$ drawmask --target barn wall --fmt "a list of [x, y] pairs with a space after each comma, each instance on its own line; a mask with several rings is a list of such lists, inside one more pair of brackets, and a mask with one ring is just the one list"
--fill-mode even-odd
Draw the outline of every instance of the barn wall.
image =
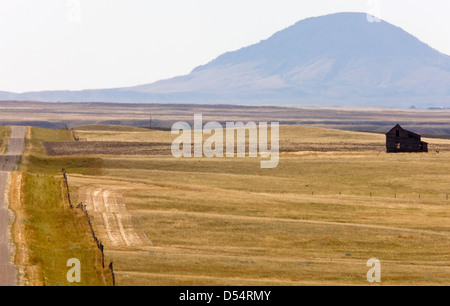
[[[394, 128], [386, 134], [386, 148], [388, 153], [403, 152], [428, 152], [428, 148], [427, 144], [421, 141], [420, 135], [412, 134], [405, 130], [401, 128]], [[400, 149], [397, 149], [397, 142], [401, 143], [400, 144]], [[397, 129], [399, 132], [399, 136], [397, 136]]]

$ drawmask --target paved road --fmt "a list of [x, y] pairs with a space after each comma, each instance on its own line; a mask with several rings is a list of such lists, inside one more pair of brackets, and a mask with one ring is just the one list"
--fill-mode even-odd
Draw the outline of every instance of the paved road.
[[0, 155], [0, 286], [13, 286], [17, 284], [17, 272], [14, 266], [10, 263], [11, 259], [11, 252], [8, 233], [11, 215], [5, 206], [6, 189], [10, 171], [14, 171], [24, 148], [24, 140], [26, 132], [26, 127], [13, 126], [11, 132], [11, 136], [8, 142], [8, 147], [5, 155]]

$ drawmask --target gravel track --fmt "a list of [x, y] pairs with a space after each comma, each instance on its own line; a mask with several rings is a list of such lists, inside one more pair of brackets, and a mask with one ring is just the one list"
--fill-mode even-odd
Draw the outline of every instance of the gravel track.
[[0, 156], [0, 286], [13, 286], [17, 285], [17, 272], [15, 267], [11, 262], [11, 250], [9, 236], [8, 232], [10, 223], [12, 216], [11, 212], [6, 208], [7, 188], [11, 170], [15, 171], [16, 168], [21, 155], [24, 149], [24, 142], [26, 131], [26, 127], [14, 126], [11, 129], [11, 136], [8, 140], [7, 153]]

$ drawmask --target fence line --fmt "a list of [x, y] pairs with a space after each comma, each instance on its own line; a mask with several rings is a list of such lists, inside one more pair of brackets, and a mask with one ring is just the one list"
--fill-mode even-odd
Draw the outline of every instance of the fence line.
[[70, 193], [66, 171], [63, 167], [62, 169], [63, 181], [65, 188], [66, 186], [66, 190], [69, 206], [72, 210], [73, 208], [73, 206], [71, 200]]
[[[450, 193], [430, 194], [425, 195], [420, 193], [418, 194], [406, 194], [392, 193], [392, 197], [395, 199], [399, 198], [404, 200], [413, 199], [425, 200], [426, 199], [442, 199], [449, 200], [450, 198]], [[363, 194], [344, 194], [343, 192], [331, 193], [325, 193], [321, 194], [315, 191], [311, 191], [311, 195], [313, 196], [317, 195], [318, 196], [332, 196], [336, 195], [359, 196], [366, 196]], [[378, 197], [385, 198], [391, 198], [391, 196], [386, 194], [379, 194]], [[376, 197], [376, 193], [370, 192], [371, 193], [367, 193], [367, 196], [371, 197]], [[306, 195], [303, 193], [299, 193], [299, 195]], [[283, 192], [284, 195], [288, 192]], [[253, 190], [250, 191], [253, 192]], [[401, 196], [403, 195], [404, 197]]]
[[74, 140], [75, 141], [77, 142], [81, 140], [76, 136], [74, 129], [73, 128], [71, 129]]
[[103, 245], [98, 238], [94, 230], [92, 221], [88, 213], [86, 205], [83, 205], [83, 203], [81, 203], [77, 205], [77, 208], [81, 210], [85, 216], [89, 225], [91, 232], [91, 233], [96, 244], [101, 253], [102, 263], [103, 270], [105, 267], [105, 263], [104, 258], [105, 260], [104, 251], [104, 247]]
[[[105, 269], [105, 261], [104, 246], [98, 238], [93, 226], [93, 224], [89, 215], [87, 208], [83, 203], [79, 203], [76, 208], [81, 210], [86, 218], [87, 221], [90, 228], [93, 239], [95, 242], [101, 254], [102, 268]], [[68, 181], [65, 169], [63, 167], [62, 172], [65, 186], [66, 186], [68, 200], [70, 208], [70, 209], [74, 209], [70, 198], [70, 194]], [[113, 286], [115, 286], [115, 277], [113, 269], [113, 263], [111, 262], [109, 266], [109, 270], [111, 271]]]

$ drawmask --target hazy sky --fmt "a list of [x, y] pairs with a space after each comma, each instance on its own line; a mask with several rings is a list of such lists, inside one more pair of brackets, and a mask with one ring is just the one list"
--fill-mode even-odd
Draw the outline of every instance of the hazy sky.
[[226, 51], [231, 51], [258, 42], [304, 18], [345, 11], [370, 12], [385, 20], [406, 30], [442, 53], [450, 54], [450, 1], [446, 0], [306, 0], [99, 0], [0, 0], [0, 91], [22, 92], [27, 91], [64, 89], [77, 90], [81, 89], [122, 87], [150, 83], [157, 80], [188, 73], [196, 66], [207, 63]]

